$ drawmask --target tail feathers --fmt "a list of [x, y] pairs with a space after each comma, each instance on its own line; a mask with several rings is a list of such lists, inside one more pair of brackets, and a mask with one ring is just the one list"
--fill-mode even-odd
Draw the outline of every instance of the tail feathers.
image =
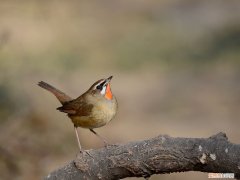
[[57, 98], [61, 103], [62, 104], [63, 104], [73, 99], [61, 91], [52, 86], [45, 82], [42, 81], [38, 83], [39, 86], [49, 91], [57, 97]]

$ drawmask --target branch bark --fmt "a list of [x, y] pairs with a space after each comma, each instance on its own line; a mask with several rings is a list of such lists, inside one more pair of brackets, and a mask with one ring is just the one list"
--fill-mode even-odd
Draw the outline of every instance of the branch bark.
[[236, 178], [240, 178], [240, 145], [231, 143], [228, 140], [226, 134], [222, 133], [207, 138], [175, 138], [165, 135], [161, 135], [157, 137], [147, 140], [133, 142], [121, 145], [115, 145], [104, 148], [93, 150], [89, 150], [90, 156], [87, 153], [79, 154], [76, 159], [72, 161], [68, 164], [50, 173], [45, 179], [48, 180], [57, 180], [62, 179], [67, 180], [90, 179], [92, 180], [97, 179], [111, 180], [109, 179], [120, 179], [128, 177], [149, 177], [154, 174], [160, 174], [176, 172], [190, 171], [194, 171], [222, 173], [234, 173]]

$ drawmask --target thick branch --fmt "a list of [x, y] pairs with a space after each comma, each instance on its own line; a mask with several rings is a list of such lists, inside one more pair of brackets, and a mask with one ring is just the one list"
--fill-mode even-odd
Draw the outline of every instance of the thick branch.
[[109, 147], [95, 150], [90, 150], [91, 157], [87, 153], [79, 154], [76, 159], [65, 166], [49, 174], [45, 179], [48, 180], [56, 180], [63, 179], [67, 180], [90, 179], [102, 179], [106, 180], [115, 179], [119, 179], [127, 177], [149, 177], [154, 174], [159, 174], [176, 172], [191, 171], [211, 172], [228, 173], [235, 173], [236, 178], [240, 178], [240, 145], [233, 144], [228, 141], [226, 136], [224, 133], [220, 133], [209, 138], [174, 138], [166, 135], [142, 141], [132, 142], [127, 144], [110, 146]]

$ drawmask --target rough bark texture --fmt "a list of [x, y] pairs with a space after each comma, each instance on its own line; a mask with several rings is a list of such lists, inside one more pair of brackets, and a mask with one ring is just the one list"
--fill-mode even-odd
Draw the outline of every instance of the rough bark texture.
[[100, 149], [87, 151], [92, 155], [90, 157], [87, 153], [79, 154], [75, 160], [49, 174], [45, 179], [48, 180], [60, 180], [99, 179], [109, 180], [130, 177], [149, 177], [154, 174], [159, 174], [176, 172], [191, 171], [211, 172], [228, 173], [235, 173], [235, 178], [240, 178], [240, 145], [230, 143], [224, 133], [219, 133], [219, 134], [206, 138], [175, 138], [163, 135], [147, 140], [139, 141], [121, 145], [115, 145]]

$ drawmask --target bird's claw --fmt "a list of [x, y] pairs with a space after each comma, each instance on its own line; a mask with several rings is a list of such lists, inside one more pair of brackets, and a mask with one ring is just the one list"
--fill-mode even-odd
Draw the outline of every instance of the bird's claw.
[[106, 148], [114, 147], [115, 145], [115, 147], [119, 145], [116, 144], [110, 144], [108, 143], [103, 146]]
[[94, 157], [90, 154], [89, 150], [83, 150], [85, 151], [81, 150], [80, 149], [79, 154], [76, 155], [78, 156], [79, 155], [83, 156], [85, 152], [87, 154], [92, 158]]

